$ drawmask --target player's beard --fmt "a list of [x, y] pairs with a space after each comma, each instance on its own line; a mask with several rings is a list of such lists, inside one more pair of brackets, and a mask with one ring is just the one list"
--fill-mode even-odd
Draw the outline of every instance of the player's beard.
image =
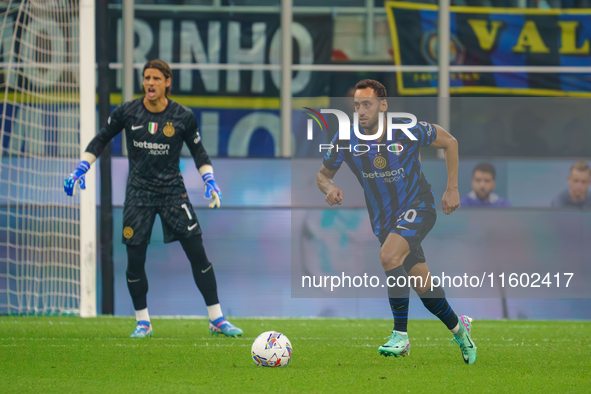
[[375, 115], [370, 118], [365, 126], [361, 126], [363, 129], [365, 134], [368, 135], [374, 134], [378, 131], [372, 129], [377, 125], [379, 120], [380, 113], [379, 111], [375, 113]]

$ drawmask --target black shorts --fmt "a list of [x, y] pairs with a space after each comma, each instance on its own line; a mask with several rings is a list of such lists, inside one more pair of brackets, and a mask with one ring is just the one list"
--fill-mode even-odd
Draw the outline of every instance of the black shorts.
[[191, 237], [202, 233], [196, 215], [190, 202], [187, 200], [177, 205], [168, 205], [152, 207], [144, 206], [125, 206], [123, 216], [123, 227], [122, 242], [127, 245], [138, 245], [145, 242], [149, 243], [151, 238], [151, 234], [156, 214], [160, 215], [163, 231], [164, 242], [169, 243], [177, 240]]
[[423, 240], [433, 227], [436, 221], [436, 210], [432, 208], [420, 208], [411, 208], [401, 213], [398, 217], [396, 222], [389, 231], [385, 231], [380, 234], [379, 241], [382, 246], [390, 233], [395, 233], [403, 237], [409, 243], [410, 251], [403, 264], [407, 272], [418, 263], [426, 262], [423, 250], [421, 244]]

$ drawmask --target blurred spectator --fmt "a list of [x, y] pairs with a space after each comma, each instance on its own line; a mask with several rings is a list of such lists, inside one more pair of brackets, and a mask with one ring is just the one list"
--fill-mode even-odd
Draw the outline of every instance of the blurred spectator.
[[591, 169], [587, 163], [583, 160], [577, 162], [572, 166], [568, 178], [567, 176], [568, 189], [563, 192], [553, 199], [551, 203], [552, 207], [561, 207], [572, 208], [591, 209], [591, 196], [588, 192], [588, 189], [591, 184]]
[[460, 200], [460, 207], [510, 207], [510, 203], [493, 192], [496, 187], [496, 183], [495, 179], [496, 173], [494, 166], [489, 163], [479, 163], [474, 169], [471, 183], [472, 191], [470, 192]]

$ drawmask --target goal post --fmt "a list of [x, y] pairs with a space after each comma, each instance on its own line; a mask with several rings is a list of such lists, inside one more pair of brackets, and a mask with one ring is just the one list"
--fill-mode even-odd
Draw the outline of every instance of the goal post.
[[94, 0], [23, 0], [3, 2], [0, 12], [2, 69], [0, 76], [1, 111], [0, 136], [2, 155], [0, 163], [0, 314], [71, 314], [86, 317], [96, 316], [96, 193], [94, 170], [87, 174], [87, 188], [73, 198], [65, 195], [63, 188], [64, 179], [75, 167], [85, 146], [96, 133], [94, 26]]
[[[95, 33], [95, 0], [80, 0], [79, 22], [80, 64], [79, 74], [80, 88], [80, 156], [84, 151], [86, 147], [96, 134], [96, 110]], [[97, 254], [96, 213], [96, 163], [86, 174], [87, 191], [80, 194], [80, 201], [80, 316], [85, 317], [95, 317], [97, 313], [96, 298], [96, 275], [97, 269], [96, 258]]]

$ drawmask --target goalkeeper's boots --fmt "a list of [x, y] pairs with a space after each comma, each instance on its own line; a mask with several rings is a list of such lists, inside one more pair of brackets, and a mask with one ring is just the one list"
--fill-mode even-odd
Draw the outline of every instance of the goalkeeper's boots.
[[138, 321], [135, 329], [131, 335], [130, 337], [133, 338], [142, 338], [151, 337], [152, 335], [152, 330], [151, 323], [148, 321]]
[[387, 357], [392, 356], [399, 357], [403, 357], [410, 354], [410, 344], [408, 338], [408, 334], [403, 334], [393, 330], [390, 338], [387, 343], [382, 346], [380, 346], [378, 350], [380, 354]]
[[213, 321], [209, 320], [209, 328], [212, 335], [218, 335], [221, 333], [228, 337], [239, 337], [244, 333], [241, 329], [235, 326], [228, 321], [223, 317], [221, 317]]
[[455, 334], [453, 339], [451, 339], [451, 343], [456, 342], [460, 347], [462, 353], [463, 359], [466, 364], [475, 364], [477, 356], [477, 348], [471, 338], [471, 326], [472, 318], [463, 315], [459, 317], [459, 331]]

